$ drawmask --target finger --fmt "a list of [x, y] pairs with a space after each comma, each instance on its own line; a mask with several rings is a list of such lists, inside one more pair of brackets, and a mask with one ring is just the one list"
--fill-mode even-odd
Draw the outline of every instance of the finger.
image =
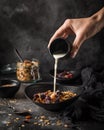
[[65, 36], [64, 31], [64, 29], [62, 25], [54, 34], [51, 38], [49, 42], [48, 47], [49, 47], [52, 41], [60, 37], [61, 39], [63, 37], [63, 33]]
[[58, 38], [61, 38], [66, 39], [67, 38], [69, 34], [73, 34], [72, 30], [69, 28], [67, 28], [66, 24], [65, 26], [65, 22], [54, 34], [51, 38], [49, 42], [48, 47], [49, 48], [52, 41]]
[[73, 59], [77, 54], [81, 46], [84, 41], [82, 37], [80, 36], [81, 37], [77, 36], [76, 37], [73, 43], [72, 48], [70, 55]]

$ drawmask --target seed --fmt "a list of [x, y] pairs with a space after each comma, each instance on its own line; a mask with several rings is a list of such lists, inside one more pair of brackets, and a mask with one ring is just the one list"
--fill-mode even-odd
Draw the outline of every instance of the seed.
[[37, 125], [38, 123], [39, 122], [34, 122], [34, 125]]
[[21, 127], [25, 127], [24, 123], [23, 125], [22, 123]]
[[16, 118], [16, 120], [19, 120], [19, 118]]
[[43, 122], [45, 120], [41, 119], [40, 118], [39, 122]]
[[44, 115], [39, 117], [42, 119], [45, 119], [46, 117]]
[[8, 114], [8, 116], [12, 116], [12, 114]]
[[69, 125], [68, 124], [64, 124], [65, 129], [66, 128], [69, 128]]

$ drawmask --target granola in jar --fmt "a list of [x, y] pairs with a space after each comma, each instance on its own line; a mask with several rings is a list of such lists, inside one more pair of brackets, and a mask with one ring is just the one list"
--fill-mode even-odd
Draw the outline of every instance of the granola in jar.
[[29, 61], [31, 60], [24, 60], [24, 62], [17, 62], [17, 69], [16, 73], [17, 75], [17, 79], [21, 81], [27, 81], [36, 80], [40, 78], [39, 71], [39, 61], [35, 59], [36, 60]]

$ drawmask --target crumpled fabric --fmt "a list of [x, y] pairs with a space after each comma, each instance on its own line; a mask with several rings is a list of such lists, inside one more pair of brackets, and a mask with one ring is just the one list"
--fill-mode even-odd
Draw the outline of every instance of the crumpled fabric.
[[89, 118], [91, 118], [101, 122], [104, 122], [104, 83], [102, 81], [104, 80], [101, 80], [101, 83], [99, 79], [104, 79], [104, 71], [101, 71], [101, 73], [93, 72], [95, 71], [91, 68], [89, 67], [86, 68], [81, 71], [81, 73], [83, 84], [80, 86], [82, 90], [82, 94], [79, 97], [72, 105], [67, 107], [63, 113], [64, 118], [65, 116], [70, 118], [75, 121], [80, 120], [85, 120]]

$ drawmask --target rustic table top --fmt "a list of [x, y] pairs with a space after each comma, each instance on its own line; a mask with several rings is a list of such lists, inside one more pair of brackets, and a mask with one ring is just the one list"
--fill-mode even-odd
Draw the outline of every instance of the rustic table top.
[[[82, 121], [74, 123], [74, 125], [69, 119], [69, 122], [66, 122], [65, 119], [62, 119], [61, 114], [61, 112], [54, 112], [48, 111], [34, 104], [29, 100], [25, 97], [24, 91], [27, 86], [31, 84], [32, 83], [21, 83], [20, 89], [19, 90], [14, 97], [10, 99], [6, 99], [0, 98], [0, 130], [21, 130], [32, 130], [30, 129], [39, 130], [76, 130], [93, 130], [91, 129], [98, 130], [104, 130], [104, 125], [103, 123], [99, 123], [95, 121], [91, 120], [87, 121]], [[16, 78], [12, 75], [13, 76], [8, 75], [4, 76], [1, 75], [0, 77], [3, 78], [11, 78], [15, 79]]]

